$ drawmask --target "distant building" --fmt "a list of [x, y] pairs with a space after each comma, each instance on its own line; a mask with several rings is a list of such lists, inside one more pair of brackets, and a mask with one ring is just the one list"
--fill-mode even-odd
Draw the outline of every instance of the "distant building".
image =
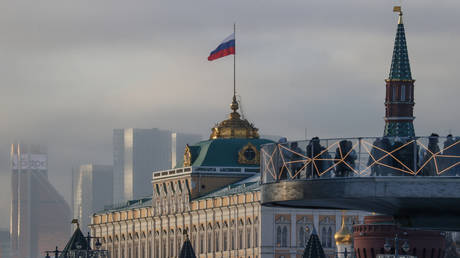
[[112, 166], [87, 164], [80, 166], [77, 171], [73, 171], [74, 175], [72, 176], [73, 180], [72, 184], [73, 186], [72, 198], [73, 218], [79, 220], [84, 233], [86, 232], [87, 228], [91, 221], [91, 217], [94, 212], [104, 209], [104, 206], [113, 204], [113, 171]]
[[182, 146], [179, 152], [177, 148], [179, 144], [183, 146], [186, 142], [190, 144], [198, 141], [202, 138], [197, 135], [174, 133], [165, 130], [155, 129], [142, 129], [131, 128], [127, 129], [114, 129], [113, 133], [114, 185], [114, 202], [117, 203], [133, 199], [137, 199], [151, 195], [151, 171], [168, 169], [172, 167], [172, 163], [177, 163], [183, 157]]
[[11, 257], [16, 258], [31, 258], [42, 257], [45, 250], [51, 250], [58, 246], [63, 245], [70, 232], [69, 224], [70, 218], [70, 208], [64, 199], [48, 180], [47, 169], [47, 153], [43, 146], [18, 144], [11, 145], [11, 169], [12, 173], [11, 180], [12, 185], [10, 226], [11, 252]]

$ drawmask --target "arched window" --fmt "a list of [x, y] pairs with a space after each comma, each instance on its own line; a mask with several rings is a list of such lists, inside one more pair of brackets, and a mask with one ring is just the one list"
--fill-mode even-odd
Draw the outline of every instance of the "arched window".
[[303, 227], [300, 227], [298, 230], [299, 233], [298, 238], [298, 242], [297, 240], [298, 246], [299, 247], [304, 247], [305, 245], [304, 238], [305, 240], [305, 231]]
[[154, 243], [154, 256], [156, 257], [160, 257], [159, 252], [159, 232], [157, 231], [155, 232]]
[[205, 253], [204, 242], [204, 236], [205, 238], [204, 231], [204, 226], [202, 225], [201, 224], [199, 236], [199, 240], [200, 244], [199, 253]]
[[181, 248], [183, 243], [182, 237], [183, 237], [182, 229], [180, 228], [176, 230], [176, 254], [179, 255], [180, 253]]
[[331, 216], [326, 216], [320, 220], [319, 224], [321, 236], [320, 234], [321, 239], [321, 243], [324, 248], [332, 248], [333, 246], [333, 237], [335, 226], [335, 217]]
[[174, 256], [174, 251], [175, 247], [174, 242], [174, 230], [171, 230], [170, 233], [169, 238], [170, 236], [169, 241], [169, 256]]
[[236, 241], [235, 237], [236, 231], [236, 224], [234, 220], [232, 220], [231, 229], [230, 227], [231, 235], [231, 250], [235, 250], [236, 248]]
[[217, 252], [221, 251], [220, 250], [220, 225], [217, 221], [214, 226], [214, 250]]
[[161, 255], [162, 257], [166, 257], [167, 248], [166, 243], [167, 245], [167, 232], [165, 231], [163, 231], [162, 242]]
[[251, 239], [252, 241], [251, 232], [251, 228], [249, 227], [247, 227], [246, 236], [247, 236], [246, 239], [247, 244], [246, 248], [251, 248], [252, 246]]
[[281, 226], [277, 226], [276, 239], [276, 243], [279, 248], [281, 245], [281, 238], [282, 240], [281, 232], [282, 234]]
[[406, 89], [405, 85], [402, 85], [401, 88], [400, 100], [403, 101], [405, 101], [406, 95]]
[[238, 230], [238, 249], [242, 249], [244, 248], [243, 245], [243, 233], [244, 229], [243, 222], [242, 220], [239, 221]]
[[223, 227], [223, 251], [227, 251], [228, 249], [228, 226], [227, 222], [224, 222]]
[[321, 233], [321, 243], [323, 247], [326, 247], [327, 245], [327, 231], [325, 227], [323, 227]]
[[286, 247], [288, 246], [287, 241], [288, 243], [287, 239], [288, 241], [288, 233], [287, 226], [285, 226], [283, 227], [282, 236], [282, 247]]
[[212, 252], [212, 228], [210, 224], [209, 224], [207, 228], [207, 252], [210, 253]]
[[333, 228], [329, 227], [327, 235], [327, 247], [330, 248], [332, 247], [332, 229]]
[[409, 84], [408, 89], [408, 100], [411, 101], [412, 101], [413, 97], [412, 99], [412, 88]]
[[234, 230], [231, 230], [231, 250], [235, 250], [235, 234]]

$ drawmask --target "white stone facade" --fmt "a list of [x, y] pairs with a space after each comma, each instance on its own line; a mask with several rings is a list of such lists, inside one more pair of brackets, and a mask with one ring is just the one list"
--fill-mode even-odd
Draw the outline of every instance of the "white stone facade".
[[[327, 254], [334, 258], [335, 246], [333, 237], [336, 231], [340, 229], [342, 212], [337, 211], [264, 207], [260, 205], [260, 191], [256, 189], [251, 191], [231, 195], [199, 199], [189, 202], [186, 195], [177, 191], [167, 199], [162, 195], [153, 195], [153, 202], [138, 203], [124, 209], [114, 210], [93, 215], [93, 223], [90, 227], [93, 235], [102, 237], [103, 248], [109, 250], [112, 258], [150, 258], [177, 257], [184, 240], [184, 229], [186, 230], [198, 257], [238, 257], [253, 258], [278, 257], [291, 258], [300, 257], [313, 226], [317, 231]], [[361, 221], [365, 213], [355, 212], [349, 212], [345, 215], [350, 217], [347, 221]], [[174, 204], [172, 209], [169, 204]]]

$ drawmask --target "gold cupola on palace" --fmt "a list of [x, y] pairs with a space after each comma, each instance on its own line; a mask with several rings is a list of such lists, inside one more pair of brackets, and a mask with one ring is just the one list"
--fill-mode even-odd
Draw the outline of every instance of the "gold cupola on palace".
[[214, 127], [212, 128], [212, 132], [209, 139], [230, 139], [234, 138], [247, 139], [255, 139], [259, 138], [258, 129], [251, 123], [245, 119], [241, 119], [240, 115], [237, 111], [239, 106], [236, 100], [236, 96], [234, 94], [233, 100], [230, 106], [232, 111], [229, 115], [229, 118], [219, 123]]
[[[351, 232], [349, 230], [345, 223], [345, 214], [343, 214], [342, 217], [342, 224], [340, 230], [335, 233], [334, 237], [337, 246], [347, 246], [352, 245], [353, 241], [353, 237]], [[352, 250], [347, 250], [350, 251]]]

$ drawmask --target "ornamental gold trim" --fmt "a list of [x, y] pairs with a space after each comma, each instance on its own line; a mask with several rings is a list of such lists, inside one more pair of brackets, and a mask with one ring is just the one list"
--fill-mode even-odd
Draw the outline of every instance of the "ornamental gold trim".
[[[249, 142], [249, 143], [242, 148], [238, 153], [238, 162], [239, 164], [256, 165], [260, 164], [260, 153], [257, 149], [253, 144]], [[249, 149], [252, 149], [255, 153], [256, 154], [254, 158], [255, 159], [249, 160], [244, 156], [245, 151]]]
[[188, 143], [185, 148], [184, 155], [184, 162], [183, 166], [186, 167], [191, 166], [191, 153]]

